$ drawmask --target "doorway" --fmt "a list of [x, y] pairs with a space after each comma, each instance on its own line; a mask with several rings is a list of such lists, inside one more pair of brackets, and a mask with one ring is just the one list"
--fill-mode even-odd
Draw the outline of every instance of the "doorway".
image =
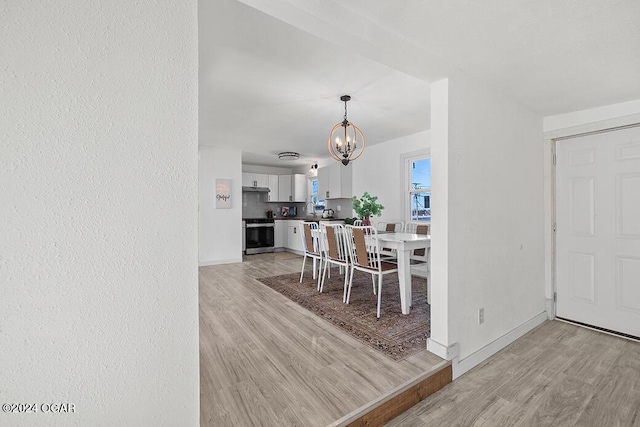
[[635, 337], [640, 337], [640, 124], [603, 132], [556, 140], [556, 289], [557, 293], [556, 314], [560, 318]]

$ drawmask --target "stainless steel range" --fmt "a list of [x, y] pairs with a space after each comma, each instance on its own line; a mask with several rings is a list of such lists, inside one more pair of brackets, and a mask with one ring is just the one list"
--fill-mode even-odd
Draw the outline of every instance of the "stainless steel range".
[[261, 253], [274, 252], [274, 234], [275, 222], [273, 218], [246, 218], [242, 220], [245, 222], [245, 253], [248, 255]]

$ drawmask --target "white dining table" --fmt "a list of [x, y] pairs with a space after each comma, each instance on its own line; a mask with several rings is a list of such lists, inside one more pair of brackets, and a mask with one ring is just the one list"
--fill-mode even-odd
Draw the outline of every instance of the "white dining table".
[[386, 233], [380, 232], [377, 234], [378, 240], [378, 246], [386, 248], [395, 249], [397, 253], [398, 272], [400, 292], [401, 308], [403, 314], [409, 314], [412, 298], [411, 267], [410, 262], [412, 250], [423, 248], [426, 250], [430, 247], [431, 236], [427, 235], [410, 233]]
[[[378, 245], [380, 248], [391, 249], [395, 249], [397, 254], [398, 273], [402, 314], [409, 314], [412, 298], [411, 264], [410, 262], [412, 252], [416, 249], [425, 248], [426, 251], [430, 246], [431, 236], [429, 235], [410, 233], [377, 231]], [[320, 230], [314, 231], [314, 237], [320, 237]]]

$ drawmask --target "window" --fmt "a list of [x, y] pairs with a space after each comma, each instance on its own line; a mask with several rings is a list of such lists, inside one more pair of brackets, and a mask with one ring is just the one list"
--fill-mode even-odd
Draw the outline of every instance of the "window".
[[408, 209], [407, 219], [411, 221], [431, 221], [430, 199], [431, 193], [431, 159], [426, 155], [421, 156], [407, 157], [405, 161], [408, 182], [406, 188], [408, 188], [406, 205]]
[[313, 202], [316, 211], [319, 210], [324, 210], [325, 206], [325, 200], [319, 200], [318, 197], [318, 180], [316, 179], [312, 179], [311, 182], [311, 189], [312, 187], [311, 196], [311, 202]]

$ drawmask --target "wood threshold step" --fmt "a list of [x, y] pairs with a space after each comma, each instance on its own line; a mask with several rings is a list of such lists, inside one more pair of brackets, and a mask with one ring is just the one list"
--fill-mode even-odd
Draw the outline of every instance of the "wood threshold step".
[[450, 361], [443, 361], [429, 370], [402, 384], [390, 392], [366, 404], [329, 425], [329, 427], [340, 427], [381, 426], [399, 415], [437, 391], [452, 382], [452, 369]]

